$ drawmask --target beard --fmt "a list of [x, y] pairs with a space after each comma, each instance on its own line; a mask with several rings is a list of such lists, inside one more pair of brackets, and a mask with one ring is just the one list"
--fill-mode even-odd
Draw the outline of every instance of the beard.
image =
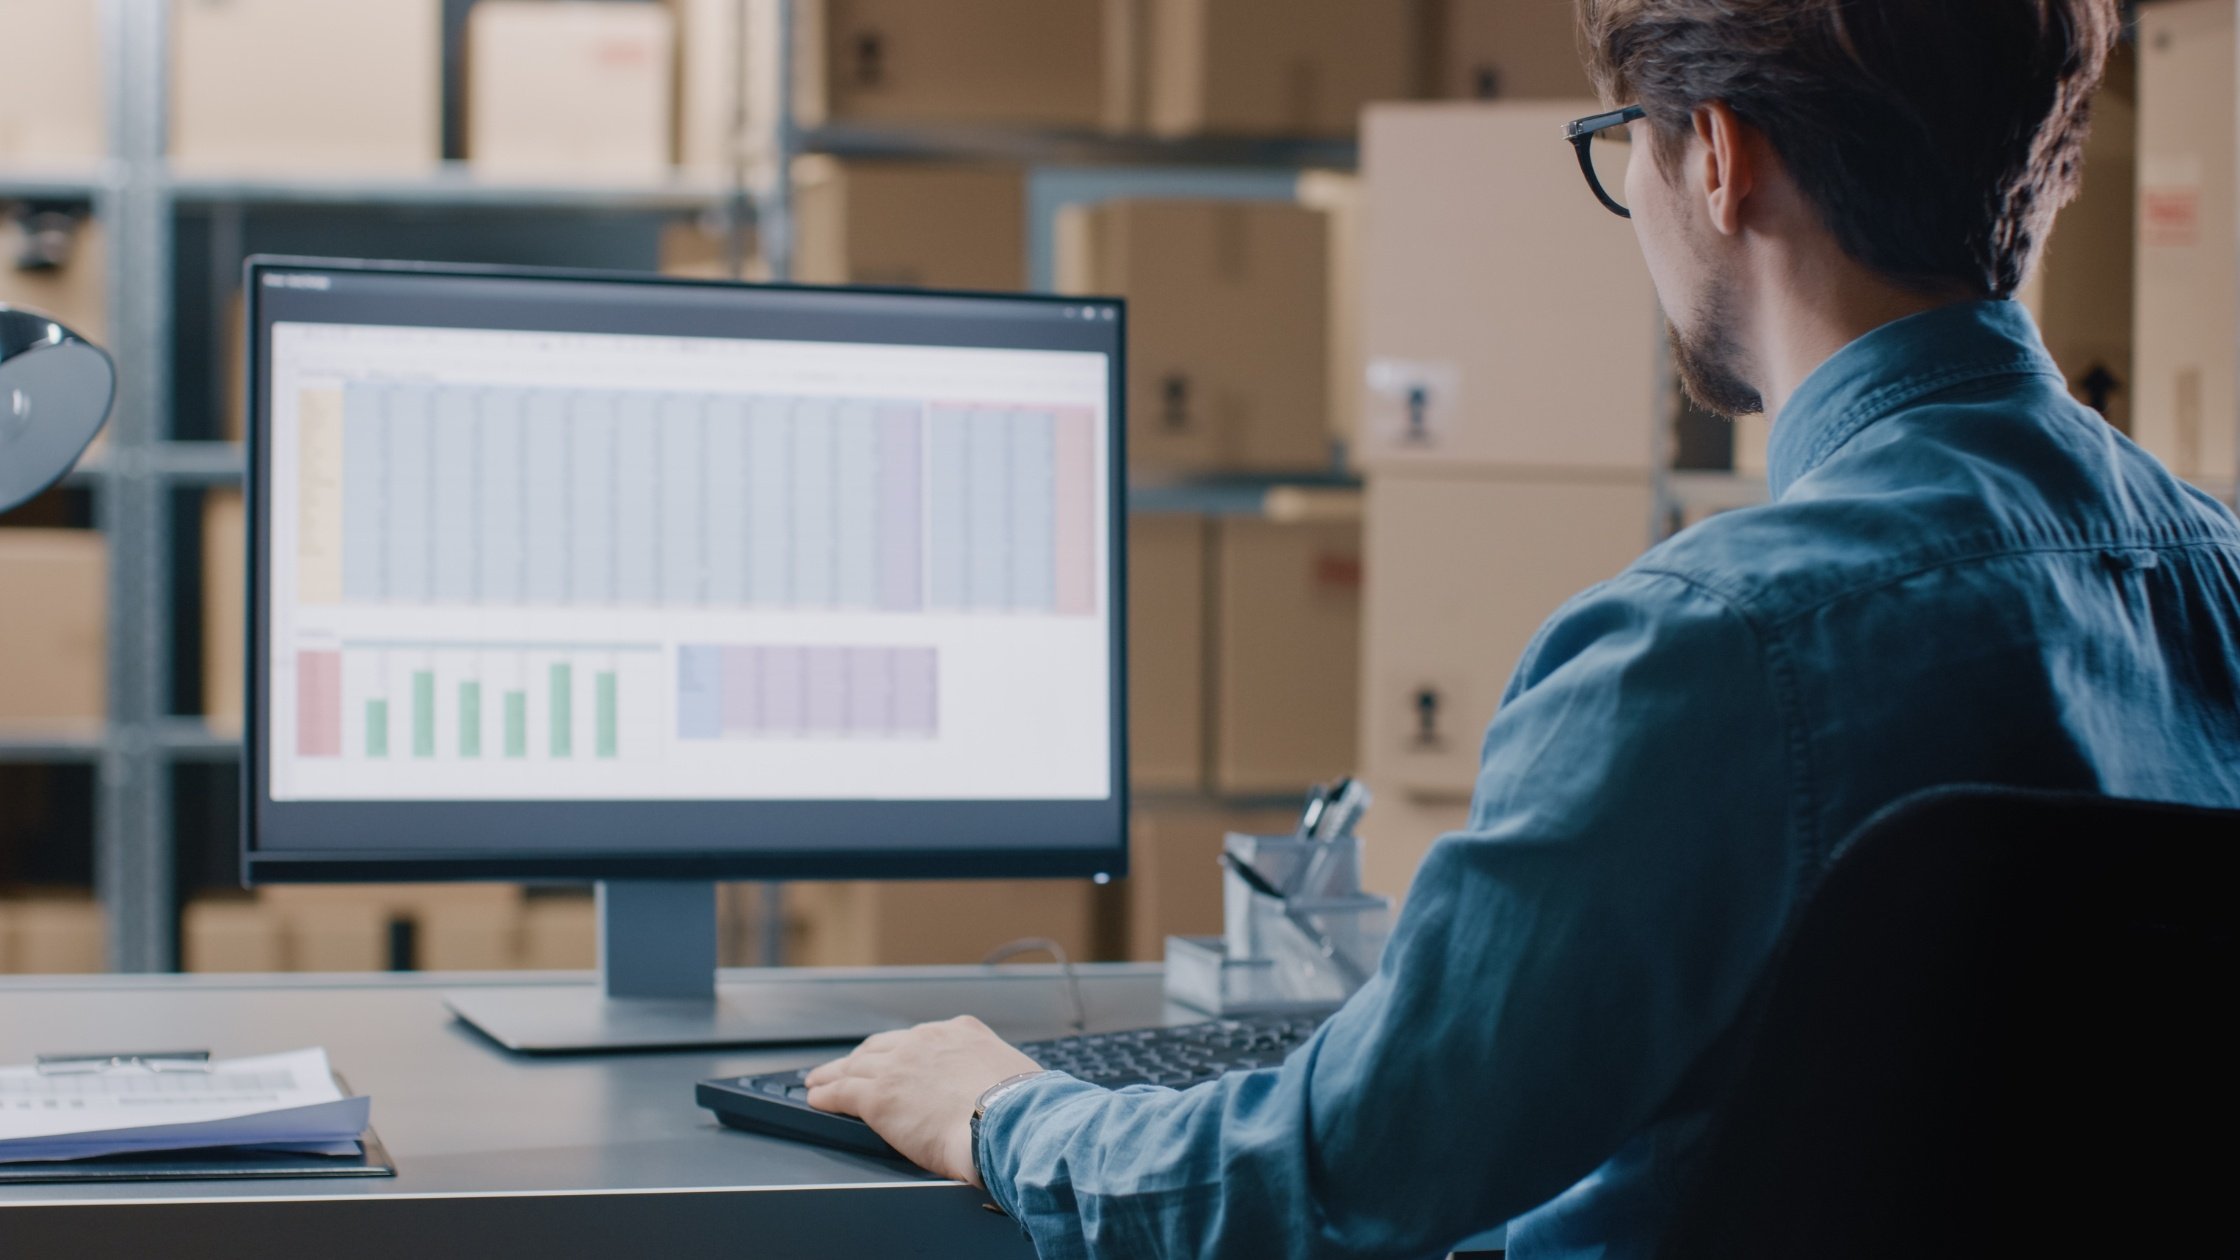
[[1731, 302], [1723, 291], [1716, 291], [1697, 309], [1690, 328], [1684, 329], [1675, 321], [1667, 320], [1669, 339], [1681, 387], [1700, 408], [1729, 419], [1765, 411], [1761, 391], [1743, 378], [1740, 365], [1743, 355], [1734, 335]]

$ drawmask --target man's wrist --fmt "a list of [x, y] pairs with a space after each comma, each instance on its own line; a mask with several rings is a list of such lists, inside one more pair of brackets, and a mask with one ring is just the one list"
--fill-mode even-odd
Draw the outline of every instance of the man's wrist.
[[983, 1188], [989, 1188], [989, 1171], [984, 1160], [985, 1122], [992, 1108], [1005, 1098], [1025, 1085], [1042, 1078], [1062, 1074], [1051, 1070], [1036, 1070], [1015, 1075], [998, 1082], [982, 1092], [974, 1106], [969, 1123], [969, 1148], [975, 1176]]

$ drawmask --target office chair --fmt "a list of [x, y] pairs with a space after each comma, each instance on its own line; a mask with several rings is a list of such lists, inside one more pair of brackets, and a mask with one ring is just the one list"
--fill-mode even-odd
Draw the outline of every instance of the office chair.
[[2240, 1167], [2240, 1046], [2234, 1002], [2240, 998], [2240, 814], [2070, 794], [1960, 787], [1917, 794], [1876, 815], [1841, 849], [1780, 947], [1738, 1033], [1741, 1060], [1660, 1254], [1666, 1260], [1923, 1255], [2240, 1255], [2240, 1217], [2229, 1207]]

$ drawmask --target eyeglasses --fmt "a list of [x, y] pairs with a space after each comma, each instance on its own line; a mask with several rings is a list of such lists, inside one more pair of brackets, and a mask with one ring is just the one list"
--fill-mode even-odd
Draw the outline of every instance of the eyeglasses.
[[1636, 104], [1617, 111], [1587, 117], [1568, 123], [1564, 133], [1577, 152], [1580, 165], [1591, 189], [1604, 206], [1621, 217], [1631, 218], [1631, 211], [1617, 198], [1625, 189], [1625, 176], [1630, 156], [1630, 133], [1626, 125], [1646, 117], [1644, 108]]

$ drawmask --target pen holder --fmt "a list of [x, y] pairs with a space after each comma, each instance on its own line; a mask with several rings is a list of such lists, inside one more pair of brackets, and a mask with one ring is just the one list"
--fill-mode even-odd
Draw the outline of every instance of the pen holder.
[[1167, 938], [1167, 996], [1199, 1010], [1218, 1015], [1331, 1007], [1342, 1003], [1376, 968], [1389, 930], [1390, 900], [1362, 893], [1358, 886], [1358, 842], [1350, 838], [1322, 845], [1287, 837], [1260, 837], [1237, 834], [1228, 837], [1224, 848], [1288, 896], [1277, 898], [1255, 890], [1233, 870], [1224, 869], [1224, 936]]

